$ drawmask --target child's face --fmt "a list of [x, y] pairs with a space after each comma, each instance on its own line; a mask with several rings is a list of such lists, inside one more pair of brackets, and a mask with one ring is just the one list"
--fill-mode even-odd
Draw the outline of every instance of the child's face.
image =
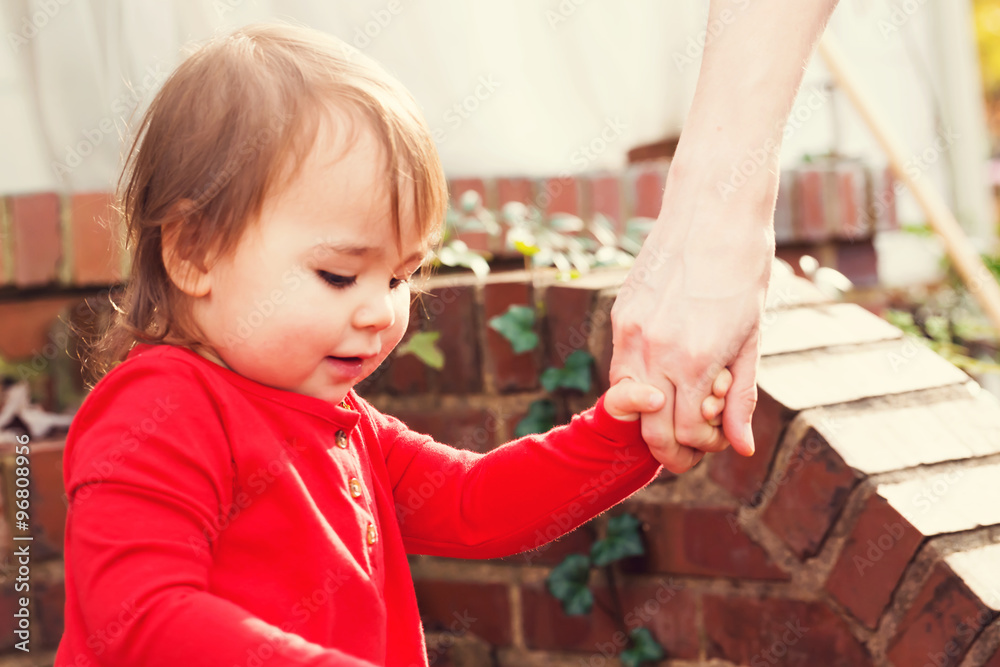
[[[202, 354], [257, 382], [338, 403], [357, 382], [375, 370], [402, 338], [407, 325], [411, 295], [407, 280], [419, 267], [429, 247], [419, 235], [411, 206], [402, 206], [402, 248], [397, 245], [391, 217], [388, 178], [383, 165], [383, 152], [371, 130], [359, 128], [357, 139], [345, 150], [343, 139], [324, 129], [298, 175], [284, 190], [266, 198], [258, 225], [250, 225], [233, 253], [209, 268], [209, 293], [196, 299], [192, 311], [211, 348]], [[409, 191], [400, 192], [401, 201], [412, 201]]]

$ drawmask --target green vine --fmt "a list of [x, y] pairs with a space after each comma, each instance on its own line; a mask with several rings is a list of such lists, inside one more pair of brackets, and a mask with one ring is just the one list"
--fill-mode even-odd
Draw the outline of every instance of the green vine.
[[[653, 638], [647, 627], [639, 627], [625, 633], [624, 616], [617, 587], [617, 579], [614, 564], [625, 558], [643, 555], [645, 551], [640, 531], [641, 523], [635, 516], [626, 513], [609, 519], [605, 538], [594, 541], [589, 554], [574, 553], [569, 555], [553, 569], [546, 581], [548, 590], [561, 604], [566, 615], [586, 615], [596, 606], [618, 623], [629, 639], [629, 646], [618, 656], [622, 663], [627, 667], [637, 667], [646, 663], [662, 660], [665, 656], [664, 648]], [[608, 584], [613, 606], [612, 610], [598, 603], [589, 586], [591, 574], [595, 568], [603, 568]]]

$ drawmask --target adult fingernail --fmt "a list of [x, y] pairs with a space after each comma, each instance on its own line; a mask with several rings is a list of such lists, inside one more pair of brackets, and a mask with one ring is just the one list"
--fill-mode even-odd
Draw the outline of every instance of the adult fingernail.
[[744, 429], [744, 438], [749, 446], [749, 454], [752, 455], [755, 451], [755, 446], [753, 433], [751, 424], [747, 424]]

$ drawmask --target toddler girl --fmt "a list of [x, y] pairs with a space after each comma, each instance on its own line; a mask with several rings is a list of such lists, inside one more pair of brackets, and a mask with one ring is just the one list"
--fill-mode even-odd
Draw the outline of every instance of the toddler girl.
[[[632, 381], [620, 382], [568, 425], [514, 441], [485, 455], [448, 447], [373, 409], [352, 387], [378, 367], [405, 334], [411, 297], [408, 283], [440, 235], [447, 197], [444, 175], [427, 126], [409, 94], [376, 64], [329, 37], [300, 28], [255, 25], [207, 44], [178, 67], [152, 102], [130, 152], [121, 194], [133, 255], [131, 276], [114, 321], [89, 360], [99, 374], [113, 366], [90, 393], [73, 422], [65, 449], [65, 486], [69, 504], [66, 538], [66, 629], [56, 657], [56, 667], [409, 666], [428, 662], [406, 554], [494, 558], [534, 547], [534, 536], [565, 515], [573, 517], [572, 529], [617, 503], [653, 479], [659, 468], [641, 438], [638, 414], [658, 410], [665, 398], [654, 388]], [[717, 417], [730, 379], [725, 371], [704, 409], [706, 419]]]

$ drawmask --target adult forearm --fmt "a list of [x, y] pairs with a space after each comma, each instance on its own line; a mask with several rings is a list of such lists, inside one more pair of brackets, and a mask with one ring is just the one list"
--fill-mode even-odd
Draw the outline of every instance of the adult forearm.
[[709, 30], [696, 91], [671, 170], [672, 179], [705, 197], [710, 192], [725, 200], [754, 208], [751, 218], [761, 224], [770, 223], [778, 182], [778, 162], [784, 126], [801, 83], [805, 68], [837, 0], [711, 0]]

